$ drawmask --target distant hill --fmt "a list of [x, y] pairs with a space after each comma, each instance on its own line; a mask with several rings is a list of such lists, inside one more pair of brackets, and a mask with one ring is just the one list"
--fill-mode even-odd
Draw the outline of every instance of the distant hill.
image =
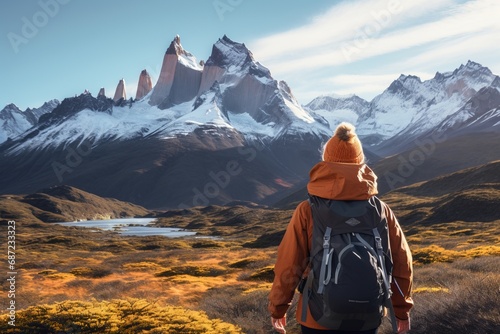
[[393, 190], [382, 197], [396, 213], [402, 224], [428, 224], [458, 221], [473, 222], [487, 222], [500, 220], [500, 173], [500, 161], [495, 161], [484, 165], [463, 170], [427, 181]]
[[[419, 222], [426, 223], [460, 221], [492, 221], [500, 218], [500, 175], [500, 160], [476, 167], [472, 167], [411, 185], [399, 188], [380, 196], [385, 201], [396, 211], [402, 223], [414, 223]], [[301, 201], [307, 198], [307, 190], [304, 186], [274, 204], [274, 207], [285, 209], [293, 209]], [[435, 155], [437, 161], [439, 153]], [[431, 169], [428, 173], [433, 174]]]
[[25, 195], [0, 195], [0, 222], [7, 220], [11, 220], [33, 222], [59, 222], [81, 220], [104, 219], [143, 216], [151, 213], [141, 206], [108, 198], [103, 198], [83, 191], [76, 188], [64, 185], [42, 190], [33, 194]]
[[378, 183], [379, 194], [384, 194], [392, 190], [419, 182], [426, 181], [471, 167], [483, 165], [500, 159], [500, 151], [497, 146], [500, 141], [500, 132], [491, 131], [491, 132], [464, 133], [453, 137], [440, 136], [439, 142], [430, 137], [417, 142], [413, 148], [373, 163], [372, 167], [379, 178]]

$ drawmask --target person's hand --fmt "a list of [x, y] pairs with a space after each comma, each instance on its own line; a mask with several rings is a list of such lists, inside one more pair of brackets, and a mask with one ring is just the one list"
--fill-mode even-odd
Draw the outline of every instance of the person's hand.
[[285, 325], [286, 327], [286, 315], [283, 317], [278, 319], [271, 317], [271, 320], [273, 328], [279, 333], [286, 334]]
[[397, 326], [398, 334], [406, 334], [409, 332], [410, 328], [410, 318], [409, 318], [405, 320], [403, 320], [397, 319]]

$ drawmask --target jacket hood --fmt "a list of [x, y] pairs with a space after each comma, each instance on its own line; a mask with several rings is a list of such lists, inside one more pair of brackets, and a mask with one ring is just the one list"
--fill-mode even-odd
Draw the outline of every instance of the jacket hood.
[[327, 162], [323, 161], [315, 165], [310, 172], [310, 180], [307, 187], [309, 194], [328, 199], [337, 200], [366, 200], [378, 193], [377, 186], [377, 177], [373, 171], [365, 164], [352, 164]]

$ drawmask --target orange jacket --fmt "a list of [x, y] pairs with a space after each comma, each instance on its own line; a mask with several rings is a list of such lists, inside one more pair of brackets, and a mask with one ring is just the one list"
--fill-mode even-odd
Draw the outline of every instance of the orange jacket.
[[[277, 259], [274, 270], [275, 276], [269, 297], [269, 303], [268, 308], [273, 318], [282, 318], [290, 305], [296, 288], [301, 278], [306, 276], [308, 271], [308, 261], [312, 238], [312, 226], [313, 222], [310, 207], [308, 201], [303, 201], [297, 206], [278, 249]], [[353, 164], [320, 162], [311, 169], [308, 187], [308, 192], [312, 195], [334, 200], [365, 200], [377, 194], [376, 176], [366, 164]], [[393, 212], [386, 204], [382, 202], [388, 222], [390, 242], [394, 266], [393, 268], [392, 301], [395, 311], [396, 317], [403, 320], [408, 319], [410, 310], [413, 305], [411, 294], [413, 275], [411, 252], [398, 222]], [[297, 307], [296, 317], [298, 322], [310, 328], [325, 329], [314, 321], [309, 311], [305, 322], [301, 322], [302, 296], [301, 294]]]

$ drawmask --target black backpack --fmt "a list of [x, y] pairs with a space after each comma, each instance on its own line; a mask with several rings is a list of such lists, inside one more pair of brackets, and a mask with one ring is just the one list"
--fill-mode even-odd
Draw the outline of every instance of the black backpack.
[[375, 196], [365, 201], [344, 201], [330, 200], [310, 195], [309, 199], [313, 220], [313, 231], [310, 258], [310, 272], [302, 288], [303, 297], [302, 322], [307, 317], [307, 304], [311, 313], [317, 323], [329, 329], [349, 331], [360, 331], [373, 329], [379, 327], [385, 312], [384, 307], [389, 309], [393, 330], [397, 332], [395, 316], [390, 298], [391, 294], [390, 286], [392, 269], [392, 260], [389, 243], [388, 226], [380, 200]]

